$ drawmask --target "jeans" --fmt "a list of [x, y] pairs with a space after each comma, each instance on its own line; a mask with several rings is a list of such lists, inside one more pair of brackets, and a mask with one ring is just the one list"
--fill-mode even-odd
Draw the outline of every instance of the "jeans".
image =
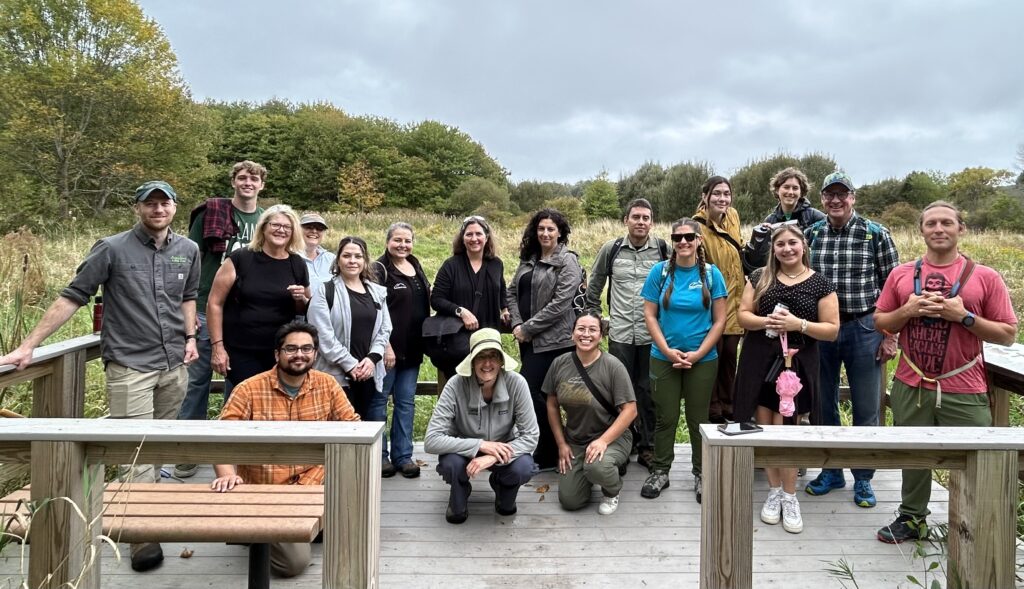
[[[412, 462], [413, 442], [413, 426], [415, 407], [415, 394], [419, 370], [418, 366], [396, 367], [387, 372], [383, 382], [383, 391], [374, 395], [370, 405], [368, 420], [373, 421], [386, 421], [386, 412], [389, 393], [393, 398], [393, 412], [391, 426], [391, 462], [397, 467]], [[383, 460], [387, 461], [389, 457], [387, 430], [385, 430], [382, 441]]]
[[654, 433], [655, 419], [653, 402], [651, 398], [649, 367], [651, 344], [636, 345], [616, 342], [609, 339], [608, 346], [608, 351], [623, 363], [633, 384], [637, 407], [638, 415], [631, 428], [634, 433], [634, 446], [639, 449], [654, 449]]
[[[525, 454], [517, 457], [507, 464], [495, 464], [490, 469], [489, 483], [495, 492], [497, 503], [503, 510], [510, 510], [516, 506], [516, 500], [520, 487], [529, 481], [536, 472], [536, 467], [531, 455]], [[458, 514], [466, 513], [468, 509], [468, 499], [473, 488], [466, 472], [470, 459], [458, 454], [451, 453], [440, 455], [436, 469], [446, 483], [451, 486], [449, 504], [454, 512]]]
[[[884, 336], [875, 330], [873, 315], [869, 315], [841, 323], [838, 337], [835, 342], [819, 342], [820, 368], [820, 389], [821, 425], [839, 426], [840, 422], [838, 406], [839, 398], [840, 365], [845, 366], [853, 409], [853, 426], [879, 426], [881, 362], [875, 357]], [[874, 469], [850, 469], [856, 480], [872, 480]], [[842, 469], [828, 469], [838, 477], [842, 477]]]
[[211, 362], [212, 347], [207, 326], [206, 313], [202, 312], [197, 313], [199, 328], [196, 333], [196, 342], [198, 357], [188, 367], [188, 383], [184, 399], [176, 419], [183, 420], [206, 420], [208, 415], [210, 383], [212, 375]]

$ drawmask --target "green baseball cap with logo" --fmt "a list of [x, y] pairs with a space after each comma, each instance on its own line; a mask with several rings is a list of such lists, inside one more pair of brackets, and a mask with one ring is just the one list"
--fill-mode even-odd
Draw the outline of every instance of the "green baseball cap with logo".
[[149, 181], [138, 187], [135, 192], [135, 202], [141, 202], [147, 199], [153, 191], [159, 191], [163, 193], [171, 200], [177, 202], [177, 196], [174, 190], [168, 183], [161, 181]]
[[822, 183], [822, 193], [830, 186], [835, 184], [839, 184], [845, 187], [850, 191], [855, 191], [854, 183], [851, 177], [843, 171], [836, 171], [826, 176]]

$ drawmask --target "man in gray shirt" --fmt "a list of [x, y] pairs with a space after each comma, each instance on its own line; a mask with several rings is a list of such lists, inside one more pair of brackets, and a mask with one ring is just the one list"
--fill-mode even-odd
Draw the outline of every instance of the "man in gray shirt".
[[[176, 211], [177, 195], [166, 182], [150, 181], [136, 189], [134, 210], [139, 220], [132, 229], [98, 241], [78, 268], [75, 277], [48, 309], [39, 323], [15, 351], [0, 358], [0, 364], [15, 364], [21, 370], [31, 363], [34, 349], [61, 326], [103, 286], [104, 318], [101, 333], [101, 354], [105, 367], [110, 418], [131, 419], [175, 419], [187, 385], [187, 365], [197, 357], [195, 341], [196, 301], [200, 272], [198, 246], [186, 237], [175, 234], [170, 228]], [[131, 557], [133, 569], [140, 571], [156, 567], [164, 559], [159, 543], [132, 544]], [[160, 465], [139, 465], [132, 471], [133, 482], [158, 482]]]
[[619, 359], [626, 368], [635, 389], [638, 417], [633, 426], [633, 442], [638, 453], [637, 462], [648, 469], [653, 456], [654, 409], [650, 394], [649, 363], [652, 339], [646, 327], [643, 314], [644, 302], [640, 293], [651, 268], [657, 263], [668, 258], [670, 251], [665, 241], [649, 235], [654, 221], [652, 205], [646, 199], [638, 198], [627, 204], [624, 221], [628, 234], [605, 243], [599, 251], [591, 272], [586, 295], [586, 308], [601, 311], [600, 297], [607, 281], [610, 324], [608, 352]]

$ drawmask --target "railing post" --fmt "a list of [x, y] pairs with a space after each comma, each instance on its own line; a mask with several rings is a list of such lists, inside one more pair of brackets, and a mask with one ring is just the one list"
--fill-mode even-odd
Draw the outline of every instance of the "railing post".
[[752, 561], [753, 533], [752, 492], [754, 461], [754, 449], [750, 447], [733, 447], [712, 445], [706, 436], [703, 445], [703, 485], [701, 517], [700, 589], [750, 589], [752, 585]]
[[53, 368], [52, 373], [35, 380], [33, 384], [33, 403], [31, 416], [35, 418], [67, 418], [84, 417], [86, 350], [81, 349], [68, 352], [51, 360]]
[[965, 470], [950, 471], [950, 489], [948, 545], [949, 549], [948, 586], [952, 588], [965, 587], [1013, 587], [1015, 582], [1015, 518], [1018, 460], [1018, 451], [984, 450], [967, 452]]
[[[70, 586], [86, 589], [100, 589], [100, 573], [99, 550], [95, 553], [96, 560], [90, 564], [90, 547], [96, 543], [101, 532], [101, 518], [103, 485], [102, 466], [86, 464], [85, 444], [80, 442], [51, 442], [40, 441], [31, 443], [31, 496], [35, 509], [30, 522], [29, 586], [42, 589]], [[68, 500], [75, 503], [85, 517], [84, 522]]]
[[373, 444], [325, 444], [325, 471], [323, 576], [322, 585], [325, 589], [376, 589], [379, 585], [381, 466], [381, 436], [379, 432]]

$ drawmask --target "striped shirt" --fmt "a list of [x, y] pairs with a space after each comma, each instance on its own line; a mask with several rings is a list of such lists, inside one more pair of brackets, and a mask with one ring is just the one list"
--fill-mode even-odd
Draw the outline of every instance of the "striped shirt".
[[811, 248], [810, 256], [812, 268], [836, 284], [840, 310], [844, 314], [861, 314], [873, 310], [875, 303], [888, 276], [899, 263], [898, 252], [889, 232], [885, 227], [873, 223], [877, 229], [873, 232], [869, 228], [869, 220], [854, 213], [850, 220], [840, 229], [833, 228], [827, 219], [806, 229], [805, 236]]
[[[360, 416], [356, 414], [342, 388], [332, 376], [310, 369], [295, 398], [291, 397], [279, 383], [276, 367], [244, 381], [234, 388], [220, 416], [222, 420], [280, 421], [360, 421]], [[318, 485], [323, 484], [324, 470], [322, 465], [239, 465], [236, 472], [246, 484], [285, 484]]]

